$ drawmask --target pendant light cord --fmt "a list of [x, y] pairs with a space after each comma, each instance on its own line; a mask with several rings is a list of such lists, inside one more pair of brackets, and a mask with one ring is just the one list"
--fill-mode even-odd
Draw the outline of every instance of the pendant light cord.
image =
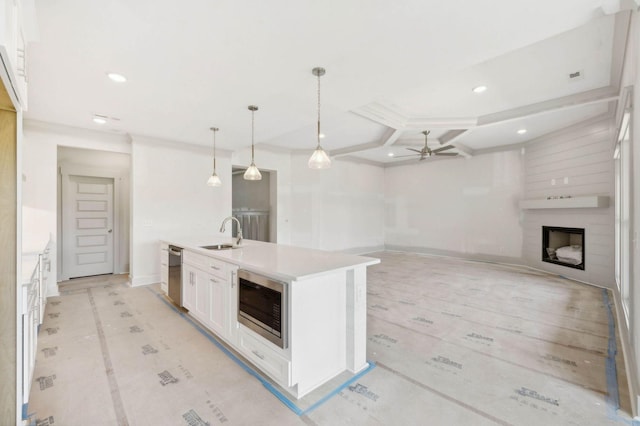
[[213, 167], [214, 175], [216, 172], [216, 133], [217, 129], [213, 131]]
[[254, 162], [254, 120], [255, 122], [254, 117], [255, 110], [252, 110], [252, 146], [251, 144], [252, 165]]
[[317, 101], [318, 99], [317, 106], [318, 104], [317, 113], [317, 137], [318, 149], [320, 146], [320, 136], [321, 132], [320, 127], [320, 105], [321, 107], [320, 100], [320, 75], [318, 72], [317, 81]]

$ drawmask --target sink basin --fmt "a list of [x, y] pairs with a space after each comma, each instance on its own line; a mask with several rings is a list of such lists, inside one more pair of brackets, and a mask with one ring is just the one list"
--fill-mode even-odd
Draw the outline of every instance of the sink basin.
[[203, 246], [200, 247], [209, 250], [221, 250], [232, 249], [233, 247], [233, 245], [229, 244], [219, 244], [215, 245], [211, 245]]

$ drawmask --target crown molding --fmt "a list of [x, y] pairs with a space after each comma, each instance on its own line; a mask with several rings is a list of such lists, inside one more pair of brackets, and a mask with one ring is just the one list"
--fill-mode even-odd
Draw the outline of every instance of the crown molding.
[[[212, 153], [212, 146], [208, 146], [173, 140], [147, 136], [142, 135], [132, 134], [130, 136], [132, 145], [140, 144], [142, 145], [164, 147], [211, 155]], [[233, 151], [224, 149], [216, 148], [216, 156], [231, 157]]]
[[129, 134], [95, 130], [42, 121], [29, 119], [23, 119], [23, 129], [27, 132], [31, 132], [50, 133], [60, 135], [69, 136], [77, 138], [85, 138], [102, 141], [131, 144], [131, 138]]

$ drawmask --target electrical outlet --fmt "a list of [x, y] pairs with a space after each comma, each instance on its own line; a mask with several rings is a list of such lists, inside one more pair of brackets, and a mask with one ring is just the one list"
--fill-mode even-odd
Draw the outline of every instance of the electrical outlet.
[[552, 186], [556, 185], [556, 179], [554, 178], [555, 179], [551, 179], [551, 184]]
[[564, 177], [564, 184], [568, 184], [569, 182], [569, 177]]

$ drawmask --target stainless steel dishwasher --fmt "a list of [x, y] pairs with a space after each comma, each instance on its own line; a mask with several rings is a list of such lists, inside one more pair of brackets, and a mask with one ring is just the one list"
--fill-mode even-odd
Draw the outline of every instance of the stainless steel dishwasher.
[[174, 301], [178, 306], [182, 306], [182, 248], [176, 246], [170, 245], [168, 249], [169, 256], [168, 267], [168, 297]]

